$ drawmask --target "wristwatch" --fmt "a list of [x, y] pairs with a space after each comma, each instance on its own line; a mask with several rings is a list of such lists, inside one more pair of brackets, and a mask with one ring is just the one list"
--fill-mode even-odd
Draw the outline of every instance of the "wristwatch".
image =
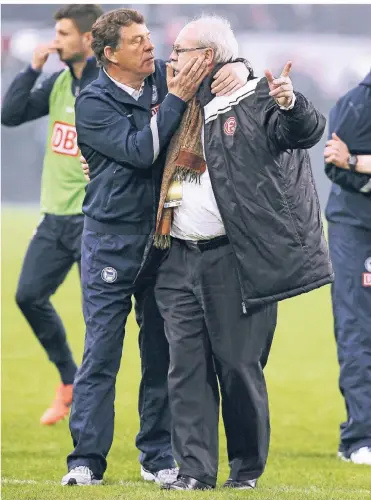
[[358, 159], [357, 155], [351, 154], [350, 153], [348, 160], [348, 166], [351, 172], [356, 172], [357, 162], [358, 164]]

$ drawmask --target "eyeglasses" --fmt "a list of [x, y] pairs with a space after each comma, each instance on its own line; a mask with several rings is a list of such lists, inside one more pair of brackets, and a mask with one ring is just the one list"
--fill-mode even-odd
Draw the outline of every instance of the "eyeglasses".
[[174, 46], [172, 48], [173, 52], [175, 52], [177, 56], [178, 55], [181, 53], [183, 53], [198, 50], [202, 50], [206, 48], [206, 47], [187, 48], [178, 48]]

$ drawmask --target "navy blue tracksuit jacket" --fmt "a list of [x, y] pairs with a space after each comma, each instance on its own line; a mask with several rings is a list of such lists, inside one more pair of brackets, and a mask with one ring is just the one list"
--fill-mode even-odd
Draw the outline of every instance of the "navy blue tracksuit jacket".
[[[347, 419], [340, 427], [340, 441], [339, 450], [349, 457], [351, 453], [364, 446], [371, 447], [371, 287], [366, 285], [366, 275], [371, 272], [371, 175], [355, 173], [327, 164], [325, 169], [328, 176], [333, 182], [326, 210], [326, 217], [329, 223], [328, 231], [330, 253], [335, 273], [335, 281], [332, 287], [332, 298], [335, 332], [340, 370], [340, 389], [345, 400]], [[346, 143], [351, 153], [362, 155], [371, 155], [371, 71], [362, 82], [340, 99], [330, 113], [329, 128], [329, 138], [334, 131]]]

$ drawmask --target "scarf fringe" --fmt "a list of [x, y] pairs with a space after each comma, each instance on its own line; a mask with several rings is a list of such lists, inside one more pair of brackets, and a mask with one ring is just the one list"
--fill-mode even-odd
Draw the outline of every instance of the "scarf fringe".
[[186, 182], [191, 182], [189, 183], [195, 182], [196, 184], [200, 184], [200, 180], [201, 174], [200, 172], [193, 169], [191, 169], [187, 167], [177, 166], [175, 172], [173, 176], [173, 180], [177, 181]]
[[171, 244], [171, 239], [170, 235], [166, 235], [156, 234], [154, 236], [154, 245], [155, 247], [160, 249], [163, 250], [170, 248]]

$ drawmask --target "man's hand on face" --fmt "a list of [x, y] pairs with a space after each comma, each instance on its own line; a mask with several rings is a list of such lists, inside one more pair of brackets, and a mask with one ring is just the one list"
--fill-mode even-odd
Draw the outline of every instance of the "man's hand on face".
[[81, 164], [81, 167], [83, 171], [85, 179], [89, 182], [90, 180], [90, 175], [89, 177], [90, 172], [89, 167], [87, 163], [85, 158], [81, 155], [79, 160]]
[[337, 133], [332, 133], [332, 139], [328, 140], [326, 144], [324, 152], [325, 162], [327, 163], [331, 163], [340, 168], [349, 169], [348, 162], [350, 153], [348, 148], [346, 144], [335, 134]]
[[269, 95], [273, 97], [279, 106], [285, 107], [289, 107], [293, 99], [294, 94], [293, 90], [293, 86], [289, 75], [292, 66], [292, 62], [290, 60], [285, 66], [279, 78], [274, 78], [272, 72], [268, 69], [264, 72], [266, 77], [268, 81], [270, 91]]
[[169, 93], [173, 94], [186, 102], [192, 99], [196, 93], [201, 83], [208, 73], [209, 71], [204, 55], [193, 58], [185, 64], [181, 71], [174, 76], [174, 71], [171, 65], [167, 62], [167, 82]]
[[37, 71], [41, 71], [47, 60], [50, 54], [57, 52], [56, 46], [54, 41], [48, 43], [39, 45], [35, 48], [32, 59], [31, 65], [33, 69]]
[[224, 65], [214, 76], [214, 80], [211, 86], [211, 92], [217, 96], [228, 96], [239, 89], [246, 84], [248, 78], [250, 73], [248, 69], [244, 63], [240, 62], [230, 63]]

